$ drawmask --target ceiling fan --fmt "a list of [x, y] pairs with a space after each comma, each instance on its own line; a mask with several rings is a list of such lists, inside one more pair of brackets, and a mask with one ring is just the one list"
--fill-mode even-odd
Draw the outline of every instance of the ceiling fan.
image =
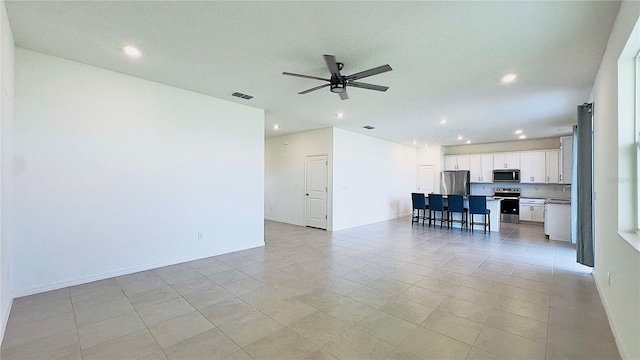
[[343, 68], [344, 64], [336, 61], [335, 55], [323, 55], [326, 64], [331, 74], [330, 79], [286, 72], [283, 72], [283, 75], [293, 76], [318, 80], [329, 82], [328, 83], [297, 93], [300, 94], [306, 94], [326, 87], [330, 87], [330, 91], [334, 93], [338, 93], [342, 100], [348, 99], [347, 91], [347, 86], [379, 91], [386, 91], [389, 87], [359, 82], [356, 80], [393, 70], [388, 64], [353, 74], [345, 76], [340, 73]]

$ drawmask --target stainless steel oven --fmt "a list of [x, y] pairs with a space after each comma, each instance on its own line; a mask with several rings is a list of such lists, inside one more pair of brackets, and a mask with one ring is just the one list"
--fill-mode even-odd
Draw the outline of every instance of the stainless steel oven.
[[506, 222], [515, 223], [519, 223], [519, 208], [520, 188], [495, 188], [493, 197], [496, 199], [502, 199], [500, 207], [501, 216], [501, 221]]

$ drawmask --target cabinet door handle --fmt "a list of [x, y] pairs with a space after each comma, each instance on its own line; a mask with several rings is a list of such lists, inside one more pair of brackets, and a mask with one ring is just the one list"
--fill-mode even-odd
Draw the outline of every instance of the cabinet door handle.
[[550, 177], [548, 175], [547, 178], [547, 182], [549, 182]]

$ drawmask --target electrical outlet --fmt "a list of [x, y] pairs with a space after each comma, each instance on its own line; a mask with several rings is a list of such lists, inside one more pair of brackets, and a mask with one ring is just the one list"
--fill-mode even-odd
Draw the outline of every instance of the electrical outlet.
[[203, 240], [203, 234], [202, 232], [198, 232], [198, 240]]
[[610, 287], [611, 284], [611, 276], [610, 272], [607, 272], [607, 282]]

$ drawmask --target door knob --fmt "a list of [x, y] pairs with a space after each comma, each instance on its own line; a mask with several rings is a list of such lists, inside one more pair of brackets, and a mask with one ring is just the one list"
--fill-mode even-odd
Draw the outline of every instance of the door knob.
[[307, 194], [306, 192], [306, 196], [309, 196], [308, 192]]

